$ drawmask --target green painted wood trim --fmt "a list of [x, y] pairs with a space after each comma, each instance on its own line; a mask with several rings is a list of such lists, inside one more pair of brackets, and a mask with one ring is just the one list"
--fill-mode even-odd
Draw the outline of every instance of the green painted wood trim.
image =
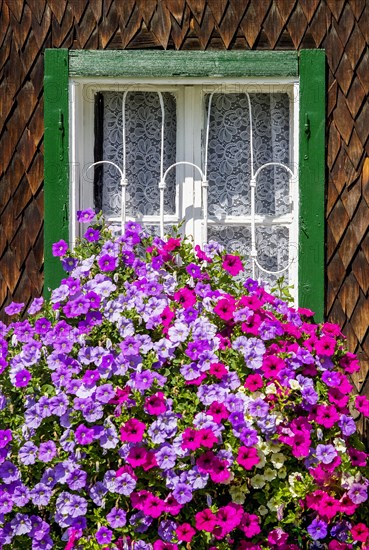
[[62, 49], [46, 49], [44, 60], [45, 64], [44, 89], [44, 121], [45, 125], [44, 142], [44, 244], [44, 294], [48, 296], [49, 290], [56, 287], [65, 273], [62, 269], [59, 258], [54, 258], [52, 254], [52, 244], [62, 239], [69, 242], [69, 152], [68, 73], [68, 50]]
[[322, 321], [324, 317], [325, 291], [325, 135], [326, 85], [325, 76], [326, 66], [324, 50], [301, 50], [299, 57], [300, 89], [299, 150], [299, 180], [300, 184], [299, 227], [299, 306], [312, 309], [316, 313], [315, 320]]
[[237, 77], [289, 77], [298, 76], [298, 53], [294, 51], [194, 51], [153, 51], [123, 50], [94, 51], [72, 50], [69, 56], [69, 76], [100, 77], [156, 78], [191, 77], [203, 78], [212, 77], [226, 78]]

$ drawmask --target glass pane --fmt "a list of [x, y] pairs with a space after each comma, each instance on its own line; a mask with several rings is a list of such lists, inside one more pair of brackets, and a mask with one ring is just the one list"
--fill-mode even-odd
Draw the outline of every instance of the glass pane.
[[[209, 215], [220, 219], [227, 215], [237, 216], [250, 214], [250, 131], [248, 102], [245, 93], [215, 93], [212, 98], [209, 129], [208, 166], [209, 194]], [[283, 93], [261, 94], [250, 94], [253, 127], [254, 172], [266, 162], [280, 162], [288, 165], [290, 161], [290, 122], [288, 94]], [[273, 168], [263, 169], [258, 178], [256, 194], [256, 213], [260, 214], [281, 215], [289, 212], [289, 179], [281, 168]], [[210, 94], [206, 96], [206, 113], [208, 108]]]
[[[287, 227], [279, 226], [273, 226], [269, 227], [256, 227], [256, 245], [258, 253], [257, 261], [261, 266], [269, 271], [278, 271], [289, 266], [289, 231]], [[246, 257], [244, 277], [252, 276], [252, 265], [250, 257], [251, 243], [251, 236], [250, 227], [240, 226], [228, 226], [210, 225], [208, 231], [208, 240], [214, 240], [222, 244], [226, 247], [227, 252], [238, 252]], [[255, 276], [273, 286], [276, 280], [283, 275], [287, 284], [289, 279], [288, 269], [282, 274], [275, 275], [266, 273], [256, 266]]]
[[[126, 209], [127, 215], [137, 218], [144, 215], [159, 215], [159, 191], [158, 186], [160, 178], [161, 124], [162, 119], [159, 96], [157, 92], [146, 92], [132, 91], [127, 94], [126, 99], [125, 117], [126, 137], [126, 175], [128, 180]], [[123, 164], [122, 103], [123, 94], [119, 92], [103, 92], [103, 131], [102, 160], [112, 161], [122, 168]], [[107, 216], [120, 216], [121, 200], [120, 178], [115, 168], [110, 165], [104, 165], [101, 203], [103, 212]], [[165, 116], [164, 161], [164, 171], [172, 164], [176, 162], [176, 99], [171, 93], [163, 93]], [[175, 167], [168, 175], [166, 179], [165, 206], [165, 214], [175, 214]]]
[[287, 269], [283, 274], [279, 274], [275, 276], [267, 274], [261, 270], [259, 274], [260, 278], [269, 282], [275, 280], [283, 275], [287, 282], [288, 278], [289, 252], [289, 231], [287, 227], [279, 226], [274, 226], [270, 227], [256, 227], [256, 245], [258, 253], [258, 263], [265, 269], [269, 271], [279, 271], [287, 267]]

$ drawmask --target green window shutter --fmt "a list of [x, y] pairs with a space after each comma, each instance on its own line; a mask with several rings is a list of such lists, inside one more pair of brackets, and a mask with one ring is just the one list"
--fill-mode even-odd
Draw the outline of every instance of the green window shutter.
[[64, 274], [59, 258], [54, 258], [52, 254], [52, 244], [62, 239], [69, 242], [69, 218], [68, 214], [69, 198], [69, 142], [68, 81], [69, 76], [68, 61], [68, 49], [46, 49], [45, 54], [44, 100], [44, 119], [45, 123], [44, 146], [44, 234], [44, 294], [48, 295], [49, 289], [57, 286]]
[[326, 101], [325, 72], [325, 50], [301, 50], [299, 58], [300, 92], [299, 111], [300, 115], [299, 126], [299, 193], [300, 197], [299, 214], [299, 264], [298, 275], [299, 285], [298, 300], [299, 306], [310, 308], [316, 313], [315, 321], [323, 321], [324, 315], [325, 293], [324, 289], [325, 241], [325, 105]]

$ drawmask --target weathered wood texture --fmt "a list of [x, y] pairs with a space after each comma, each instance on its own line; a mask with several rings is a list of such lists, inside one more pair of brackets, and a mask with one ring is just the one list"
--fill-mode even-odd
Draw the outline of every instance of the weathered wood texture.
[[346, 333], [351, 350], [357, 351], [362, 361], [362, 371], [355, 379], [358, 390], [369, 393], [368, 363], [369, 347], [368, 321], [369, 317], [369, 133], [369, 0], [74, 0], [0, 0], [0, 87], [1, 91], [0, 156], [0, 306], [13, 299], [27, 302], [42, 289], [43, 197], [43, 48], [103, 49], [142, 48], [187, 50], [224, 49], [275, 49], [326, 48], [328, 75], [327, 110], [327, 247], [326, 268], [327, 282], [326, 311], [329, 319], [340, 324]]

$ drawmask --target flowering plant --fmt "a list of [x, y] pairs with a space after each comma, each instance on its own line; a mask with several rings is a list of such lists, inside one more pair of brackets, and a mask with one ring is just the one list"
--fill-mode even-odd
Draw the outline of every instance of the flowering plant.
[[[48, 301], [35, 298], [24, 318], [0, 326], [0, 544], [1, 548], [174, 550], [179, 549], [269, 549], [328, 548], [332, 550], [369, 547], [367, 455], [359, 441], [350, 409], [369, 416], [369, 399], [350, 395], [352, 388], [347, 376], [359, 368], [356, 357], [346, 351], [339, 327], [329, 323], [313, 324], [310, 310], [294, 309], [253, 280], [242, 281], [243, 261], [212, 242], [201, 248], [179, 238], [148, 237], [137, 223], [128, 222], [124, 235], [115, 237], [91, 210], [79, 212], [79, 221], [90, 224], [81, 243], [71, 252], [63, 240], [53, 245], [54, 256], [60, 256], [67, 275]], [[6, 310], [9, 315], [19, 315], [24, 305], [12, 303]]]

